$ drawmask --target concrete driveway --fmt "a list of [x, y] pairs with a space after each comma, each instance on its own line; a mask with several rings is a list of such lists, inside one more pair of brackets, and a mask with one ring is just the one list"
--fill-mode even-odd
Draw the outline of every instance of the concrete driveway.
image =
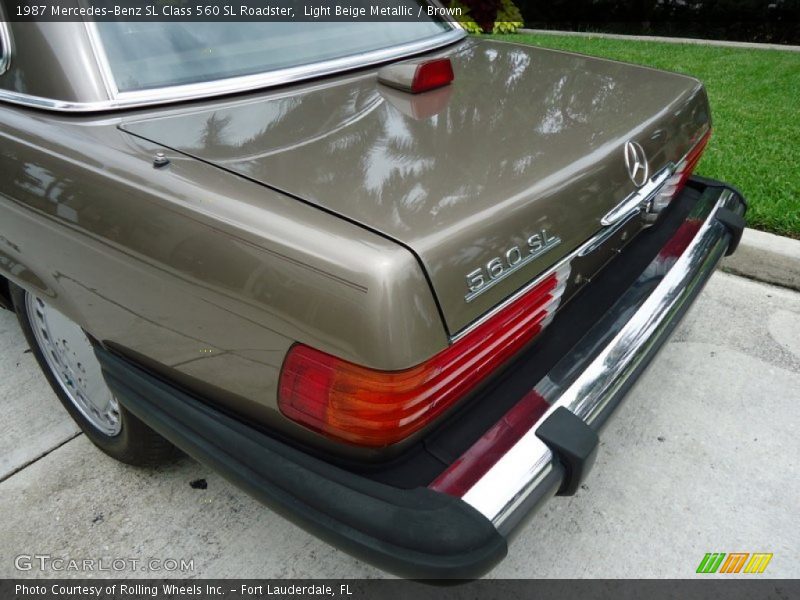
[[[627, 398], [603, 434], [596, 467], [576, 497], [554, 499], [530, 521], [511, 546], [508, 558], [490, 573], [489, 577], [593, 577], [612, 578], [691, 577], [706, 552], [774, 552], [764, 577], [800, 577], [800, 294], [718, 272], [672, 339]], [[125, 566], [120, 576], [271, 577], [383, 577], [383, 573], [317, 540], [260, 505], [204, 467], [187, 458], [153, 471], [124, 466], [103, 455], [74, 427], [41, 376], [11, 313], [0, 314], [0, 417], [4, 426], [0, 441], [0, 577], [85, 575], [81, 573], [15, 569], [15, 556], [39, 554], [75, 559], [192, 560], [191, 569], [153, 573]]]

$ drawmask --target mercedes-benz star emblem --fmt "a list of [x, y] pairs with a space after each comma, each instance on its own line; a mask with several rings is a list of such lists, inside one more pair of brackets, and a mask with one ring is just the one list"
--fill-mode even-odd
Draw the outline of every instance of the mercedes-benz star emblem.
[[625, 163], [629, 177], [636, 187], [641, 187], [648, 181], [649, 175], [649, 166], [645, 152], [641, 145], [635, 142], [629, 141], [625, 143], [624, 151]]

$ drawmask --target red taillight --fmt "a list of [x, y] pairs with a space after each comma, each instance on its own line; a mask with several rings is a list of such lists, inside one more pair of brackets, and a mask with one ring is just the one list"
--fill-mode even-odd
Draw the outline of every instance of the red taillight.
[[279, 386], [279, 407], [287, 417], [327, 436], [361, 446], [380, 447], [398, 442], [426, 425], [470, 391], [535, 337], [551, 319], [560, 301], [569, 271], [566, 265], [545, 279], [501, 311], [424, 363], [402, 371], [380, 371], [359, 366], [303, 345], [296, 345], [290, 351], [283, 366]]
[[527, 394], [499, 421], [478, 440], [471, 448], [454, 462], [428, 486], [432, 489], [455, 496], [462, 497], [474, 483], [480, 479], [520, 438], [524, 433], [546, 413], [551, 406], [535, 389]]
[[710, 128], [694, 146], [677, 166], [674, 172], [661, 189], [654, 201], [653, 210], [657, 213], [670, 204], [673, 199], [681, 192], [687, 181], [699, 161], [711, 135]]
[[449, 58], [444, 58], [427, 61], [419, 64], [416, 69], [411, 86], [411, 93], [420, 93], [441, 87], [449, 84], [454, 80], [454, 75], [451, 62]]

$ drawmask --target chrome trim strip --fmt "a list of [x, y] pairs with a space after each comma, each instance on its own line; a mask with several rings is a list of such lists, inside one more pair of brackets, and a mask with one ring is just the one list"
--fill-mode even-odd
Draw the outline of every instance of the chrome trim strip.
[[0, 89], [0, 100], [24, 106], [64, 112], [91, 112], [126, 109], [158, 105], [181, 101], [194, 100], [235, 93], [251, 92], [258, 89], [284, 85], [395, 60], [438, 49], [464, 39], [467, 34], [463, 29], [448, 22], [452, 29], [434, 37], [407, 44], [321, 62], [257, 74], [214, 81], [130, 92], [118, 92], [100, 41], [93, 23], [87, 23], [87, 31], [98, 60], [98, 66], [110, 96], [109, 100], [89, 102], [69, 102], [48, 98], [44, 98]]
[[109, 110], [109, 102], [105, 101], [86, 102], [82, 103], [52, 99], [8, 90], [0, 89], [0, 101], [12, 104], [28, 107], [49, 110], [64, 112], [88, 112]]
[[588, 255], [618, 230], [615, 226], [609, 233], [609, 228], [602, 229], [571, 252], [562, 258], [527, 284], [464, 328], [449, 338], [451, 343], [459, 340], [512, 303], [555, 272], [567, 265], [575, 258]]
[[12, 53], [12, 43], [10, 31], [8, 23], [4, 21], [0, 21], [0, 76], [10, 68]]
[[529, 263], [547, 252], [561, 243], [561, 238], [557, 236], [553, 236], [538, 250], [531, 253], [514, 265], [505, 269], [501, 275], [491, 280], [476, 291], [466, 294], [465, 300], [467, 304], [497, 284]]
[[[455, 343], [511, 304], [516, 300], [528, 292], [535, 287], [545, 279], [554, 273], [565, 268], [569, 271], [571, 261], [586, 244], [583, 244], [576, 250], [564, 257], [548, 269], [524, 286], [518, 290], [502, 302], [473, 322], [450, 337], [450, 342]], [[587, 244], [591, 242], [595, 236], [587, 242]]]
[[658, 193], [675, 171], [675, 165], [671, 163], [653, 176], [644, 186], [632, 193], [605, 215], [601, 220], [601, 225], [606, 227], [614, 225], [620, 221], [640, 212], [643, 207], [650, 198]]
[[683, 164], [699, 142], [709, 132], [710, 124], [705, 124], [699, 133], [698, 137], [689, 149], [676, 163], [670, 162], [656, 173], [645, 186], [633, 192], [604, 216], [601, 220], [601, 225], [608, 226], [614, 225], [621, 219], [626, 219], [642, 210], [648, 201], [659, 192], [661, 188], [677, 170], [679, 166]]
[[604, 228], [589, 241], [582, 246], [578, 253], [578, 257], [583, 257], [589, 255], [597, 249], [616, 233], [617, 233], [636, 216], [641, 212], [638, 208], [625, 215], [614, 224]]
[[695, 287], [702, 284], [711, 274], [728, 247], [727, 229], [713, 218], [721, 207], [733, 207], [734, 193], [726, 189], [715, 203], [695, 237], [657, 286], [621, 329], [552, 405], [548, 410], [461, 498], [485, 516], [505, 534], [521, 517], [517, 512], [531, 494], [542, 495], [545, 491], [537, 489], [542, 482], [552, 482], [550, 475], [561, 467], [552, 452], [536, 435], [537, 426], [559, 407], [565, 407], [589, 424], [593, 423], [665, 333], [667, 327], [690, 298]]
[[85, 21], [84, 24], [87, 37], [99, 71], [104, 86], [107, 94], [110, 99], [116, 98], [118, 93], [118, 88], [106, 54], [105, 49], [94, 21]]
[[[653, 185], [647, 185], [629, 196], [603, 217], [601, 223], [604, 227], [575, 250], [563, 258], [528, 284], [495, 307], [455, 334], [450, 337], [451, 343], [456, 341], [502, 310], [509, 304], [525, 293], [564, 264], [575, 258], [583, 257], [591, 253], [627, 223], [634, 216], [640, 213], [642, 208], [651, 195], [655, 195], [674, 173], [678, 165], [682, 164], [691, 152], [694, 146], [676, 163], [670, 163], [659, 171], [651, 180], [660, 182]], [[639, 197], [636, 203], [630, 202], [633, 196], [640, 196], [646, 190], [650, 191], [643, 197]], [[708, 132], [709, 126], [702, 128], [700, 139]], [[606, 223], [608, 215], [613, 215], [613, 221]], [[626, 211], [621, 208], [630, 205]]]

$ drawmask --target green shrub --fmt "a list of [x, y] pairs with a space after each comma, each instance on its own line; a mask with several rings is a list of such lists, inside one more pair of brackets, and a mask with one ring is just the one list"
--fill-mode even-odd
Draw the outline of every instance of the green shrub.
[[492, 33], [497, 34], [507, 34], [516, 33], [524, 24], [521, 12], [512, 0], [502, 0], [500, 8], [498, 12]]
[[470, 34], [478, 34], [482, 33], [482, 29], [473, 18], [470, 13], [470, 9], [458, 0], [452, 0], [450, 4], [451, 8], [461, 8], [461, 15], [455, 18], [463, 28]]
[[[512, 0], [500, 0], [496, 6], [487, 8], [486, 3], [481, 0], [451, 0], [449, 7], [461, 9], [461, 15], [456, 18], [463, 28], [470, 34], [492, 33], [497, 34], [509, 34], [516, 33], [524, 24], [520, 10]], [[475, 19], [473, 13], [474, 6], [484, 18], [489, 20], [482, 27]]]

